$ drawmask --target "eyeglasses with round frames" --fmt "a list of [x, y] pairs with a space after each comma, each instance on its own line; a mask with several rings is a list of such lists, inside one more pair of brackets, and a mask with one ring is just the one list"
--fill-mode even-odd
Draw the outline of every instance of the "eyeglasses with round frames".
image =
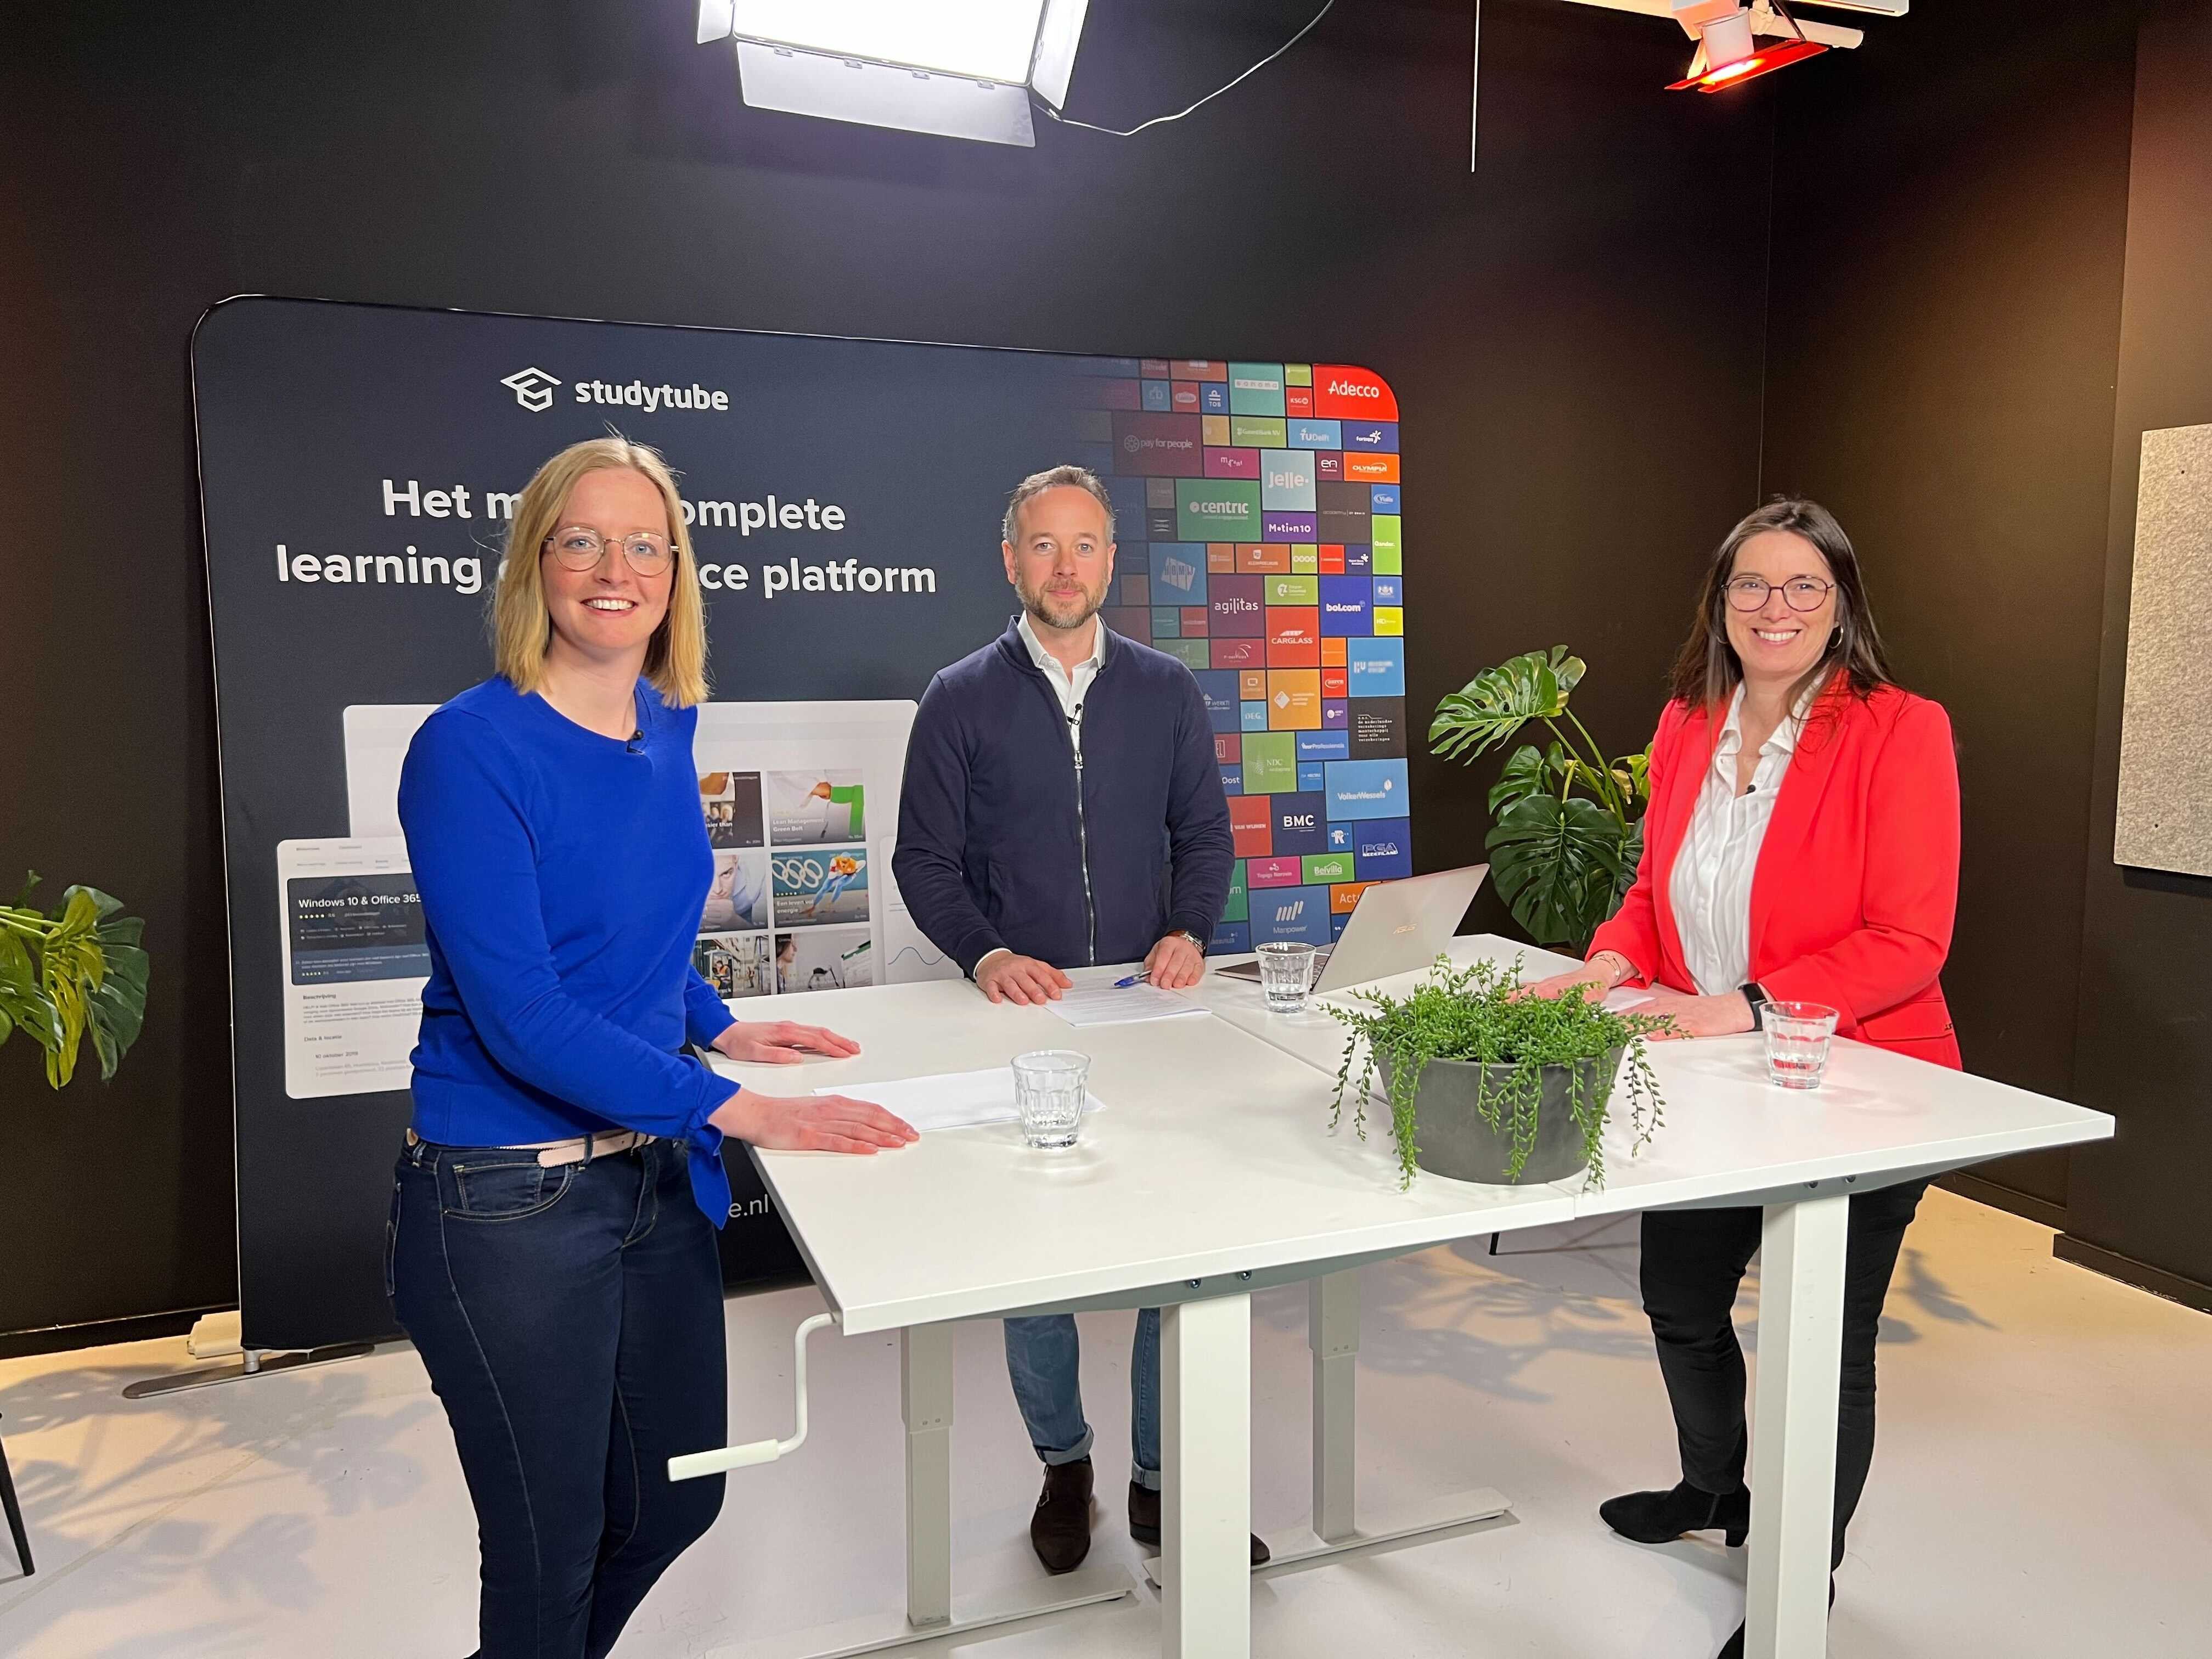
[[1810, 577], [1793, 578], [1782, 584], [1771, 584], [1756, 576], [1738, 576], [1726, 582], [1724, 589], [1729, 606], [1739, 613], [1754, 613], [1764, 609], [1771, 592], [1781, 592], [1790, 610], [1803, 613], [1816, 611], [1836, 585]]
[[[556, 532], [543, 544], [563, 568], [578, 572], [591, 571], [599, 564], [610, 541], [588, 526], [569, 526]], [[635, 532], [614, 542], [634, 572], [643, 576], [658, 575], [668, 568], [672, 551], [666, 538], [648, 532]]]

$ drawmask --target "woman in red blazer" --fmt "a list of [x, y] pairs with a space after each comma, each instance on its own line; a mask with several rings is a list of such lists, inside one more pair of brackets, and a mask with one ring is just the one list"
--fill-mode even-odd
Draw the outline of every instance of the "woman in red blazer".
[[[1768, 1000], [1819, 1002], [1838, 1011], [1838, 1034], [1954, 1068], [1961, 1062], [1937, 977], [1951, 942], [1960, 857], [1959, 792], [1949, 723], [1942, 708], [1892, 684], [1852, 547], [1833, 517], [1814, 502], [1781, 498], [1746, 517], [1717, 550], [1652, 745], [1644, 854], [1620, 912], [1596, 932], [1585, 968], [1532, 986], [1534, 994], [1650, 985], [1656, 994], [1642, 1011], [1672, 1015], [1682, 1036], [1753, 1032]], [[1677, 1427], [1682, 1480], [1670, 1490], [1626, 1494], [1600, 1506], [1605, 1522], [1622, 1535], [1652, 1544], [1717, 1528], [1734, 1547], [1747, 1536], [1745, 1367], [1730, 1315], [1742, 1275], [1760, 1240], [1760, 1211], [1745, 1208], [1645, 1212], [1642, 1224], [1641, 1285]], [[1832, 1557], [1840, 1564], [1846, 1526], [1862, 1492], [1873, 1452], [1875, 1331], [1903, 1237], [1927, 1183], [1911, 1181], [1850, 1200]], [[1722, 1658], [1742, 1653], [1740, 1628]]]

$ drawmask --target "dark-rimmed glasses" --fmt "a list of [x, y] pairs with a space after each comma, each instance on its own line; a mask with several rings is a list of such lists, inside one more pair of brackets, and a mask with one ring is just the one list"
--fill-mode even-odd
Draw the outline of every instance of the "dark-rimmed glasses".
[[[563, 568], [578, 572], [591, 571], [599, 564], [610, 541], [588, 526], [568, 526], [555, 532], [543, 544]], [[645, 577], [660, 574], [669, 568], [672, 550], [666, 538], [649, 532], [635, 532], [614, 542], [634, 572]]]
[[1771, 592], [1781, 592], [1790, 610], [1801, 612], [1816, 611], [1836, 585], [1810, 577], [1795, 577], [1782, 584], [1772, 584], [1755, 576], [1740, 576], [1730, 579], [1723, 586], [1729, 605], [1736, 611], [1749, 614], [1764, 609]]

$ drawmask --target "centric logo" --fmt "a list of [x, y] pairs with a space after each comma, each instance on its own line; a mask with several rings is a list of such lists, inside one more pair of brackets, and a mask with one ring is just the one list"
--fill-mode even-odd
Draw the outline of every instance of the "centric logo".
[[513, 391], [520, 405], [531, 412], [544, 412], [550, 407], [553, 390], [565, 384], [540, 368], [531, 367], [501, 379], [500, 383]]

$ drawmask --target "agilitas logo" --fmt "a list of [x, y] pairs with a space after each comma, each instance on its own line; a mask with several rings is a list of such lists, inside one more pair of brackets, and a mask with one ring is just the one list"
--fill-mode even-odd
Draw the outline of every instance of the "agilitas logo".
[[525, 410], [532, 412], [544, 412], [551, 406], [553, 391], [565, 383], [540, 368], [531, 367], [501, 379], [500, 383], [513, 391], [520, 405]]

